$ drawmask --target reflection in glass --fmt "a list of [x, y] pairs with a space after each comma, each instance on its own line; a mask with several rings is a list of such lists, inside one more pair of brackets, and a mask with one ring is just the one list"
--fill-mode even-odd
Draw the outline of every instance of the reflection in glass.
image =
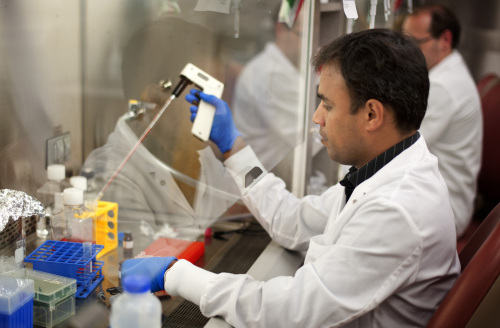
[[274, 28], [274, 39], [266, 44], [264, 49], [249, 61], [243, 69], [236, 82], [232, 108], [233, 108], [235, 122], [245, 141], [250, 144], [265, 167], [284, 179], [289, 187], [291, 180], [292, 161], [291, 157], [284, 158], [291, 153], [297, 142], [300, 79], [299, 64], [301, 44], [301, 15], [292, 26], [278, 22], [277, 9], [273, 20]]
[[[238, 38], [234, 34], [235, 15], [207, 11], [199, 12], [194, 10], [196, 1], [177, 2], [179, 11], [164, 11], [160, 16], [150, 15], [155, 7], [155, 2], [144, 2], [142, 10], [137, 10], [138, 3], [125, 2], [124, 13], [135, 11], [133, 22], [146, 22], [131, 32], [129, 24], [120, 34], [121, 39], [129, 33], [122, 48], [113, 46], [114, 58], [120, 58], [121, 80], [117, 81], [114, 68], [100, 69], [103, 65], [95, 61], [88, 61], [87, 72], [95, 81], [111, 81], [114, 87], [121, 85], [125, 99], [101, 99], [103, 94], [86, 93], [86, 122], [97, 122], [95, 144], [86, 157], [84, 168], [94, 170], [100, 188], [117, 168], [154, 116], [170, 95], [171, 90], [163, 90], [157, 85], [160, 80], [170, 80], [175, 87], [181, 70], [189, 61], [225, 84], [222, 98], [231, 105], [238, 127], [247, 141], [255, 150], [268, 169], [276, 168], [275, 172], [286, 180], [291, 176], [292, 160], [285, 160], [284, 170], [279, 170], [279, 163], [290, 154], [297, 142], [297, 116], [300, 76], [297, 68], [302, 39], [300, 19], [292, 28], [277, 22], [277, 11], [282, 1], [277, 1], [246, 3], [240, 7]], [[105, 193], [103, 200], [119, 202], [119, 222], [138, 221], [157, 227], [168, 226], [174, 229], [204, 229], [221, 216], [230, 217], [247, 213], [238, 202], [240, 195], [224, 167], [218, 149], [210, 142], [204, 143], [191, 135], [189, 105], [182, 97], [175, 99]], [[135, 99], [157, 105], [132, 119], [124, 110], [129, 99]], [[94, 56], [93, 49], [110, 48], [110, 36], [88, 34], [88, 59]], [[87, 27], [97, 22], [97, 9], [92, 2], [88, 5]], [[112, 133], [103, 134], [113, 116], [116, 117]], [[260, 62], [260, 76], [253, 73], [254, 62]], [[103, 104], [108, 104], [105, 112], [99, 107]], [[260, 85], [264, 88], [256, 89], [252, 85]], [[110, 33], [118, 33], [114, 27]], [[245, 99], [245, 91], [251, 94]]]
[[[289, 154], [297, 142], [293, 134], [298, 130], [296, 116], [300, 79], [294, 69], [295, 60], [287, 55], [261, 77], [250, 77], [251, 82], [262, 83], [267, 77], [266, 88], [254, 93], [256, 101], [244, 105], [236, 95], [243, 67], [270, 49], [282, 51], [279, 41], [283, 35], [290, 50], [298, 51], [302, 38], [299, 25], [287, 30], [276, 24], [276, 11], [282, 0], [231, 2], [231, 12], [195, 11], [198, 0], [143, 0], [89, 0], [77, 3], [48, 0], [42, 4], [20, 0], [0, 8], [2, 44], [0, 49], [0, 86], [2, 123], [0, 147], [0, 187], [27, 191], [33, 196], [46, 178], [46, 140], [60, 133], [70, 132], [71, 138], [70, 160], [62, 159], [57, 163], [66, 165], [68, 177], [93, 172], [97, 191], [114, 172], [171, 92], [157, 88], [160, 80], [170, 80], [175, 85], [183, 68], [189, 61], [225, 84], [223, 98], [239, 116], [241, 109], [257, 120], [239, 126], [268, 168], [273, 168]], [[247, 213], [227, 177], [221, 161], [221, 155], [213, 144], [201, 142], [191, 134], [189, 106], [182, 95], [171, 104], [102, 199], [119, 203], [118, 223], [140, 221], [159, 228], [166, 223], [172, 226], [203, 228], [220, 217], [229, 218]], [[154, 108], [133, 119], [126, 115], [130, 98], [154, 104]], [[270, 161], [252, 140], [251, 132], [268, 138], [268, 149], [274, 153]], [[262, 109], [286, 103], [284, 114], [262, 115]], [[285, 180], [292, 174], [289, 170], [280, 174]], [[289, 71], [294, 71], [293, 78], [284, 77]], [[233, 10], [234, 3], [239, 3], [239, 11]], [[285, 92], [280, 89], [285, 86], [291, 87]], [[262, 131], [260, 124], [269, 128]], [[290, 170], [292, 161], [286, 161]]]

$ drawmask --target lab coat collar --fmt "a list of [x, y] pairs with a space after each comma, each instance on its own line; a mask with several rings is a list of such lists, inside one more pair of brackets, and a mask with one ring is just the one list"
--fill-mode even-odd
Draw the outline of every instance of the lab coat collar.
[[340, 182], [346, 189], [346, 197], [348, 201], [352, 191], [348, 192], [349, 188], [355, 189], [358, 185], [372, 177], [374, 175], [383, 167], [405, 150], [414, 144], [420, 138], [420, 133], [417, 131], [416, 133], [402, 141], [391, 147], [367, 163], [358, 170], [354, 166], [350, 168], [344, 179]]
[[397, 156], [381, 168], [369, 179], [363, 181], [355, 188], [350, 198], [345, 205], [347, 207], [351, 204], [355, 204], [363, 196], [367, 194], [372, 190], [379, 187], [382, 184], [386, 184], [391, 176], [400, 176], [400, 170], [404, 170], [408, 169], [410, 164], [415, 162], [415, 157], [417, 157], [421, 160], [429, 155], [433, 156], [428, 150], [428, 149], [423, 136], [419, 132], [419, 138], [413, 143], [411, 147], [408, 147]]

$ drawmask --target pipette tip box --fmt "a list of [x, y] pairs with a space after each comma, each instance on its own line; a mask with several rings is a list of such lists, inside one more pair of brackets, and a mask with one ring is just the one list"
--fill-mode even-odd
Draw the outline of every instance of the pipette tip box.
[[[102, 269], [104, 262], [96, 260], [96, 256], [103, 247], [102, 245], [93, 244], [90, 256], [84, 258], [83, 243], [47, 240], [38, 248], [25, 258], [25, 262], [32, 263], [34, 270], [42, 271], [74, 279], [76, 280], [77, 291], [75, 297], [78, 298], [87, 298], [90, 294], [103, 280]], [[90, 271], [84, 269], [89, 267], [93, 269]]]
[[205, 246], [203, 242], [186, 240], [170, 238], [161, 237], [157, 239], [142, 252], [139, 254], [144, 257], [152, 257], [173, 256], [179, 259], [184, 259], [194, 263], [205, 253]]
[[75, 279], [65, 277], [31, 269], [22, 269], [7, 274], [13, 277], [30, 279], [34, 281], [33, 322], [35, 325], [46, 327], [52, 327], [57, 324], [62, 322], [68, 318], [75, 314], [75, 295], [77, 288]]
[[27, 279], [15, 278], [10, 276], [0, 275], [0, 327], [8, 328], [21, 327], [33, 327], [33, 309], [34, 287], [34, 281]]

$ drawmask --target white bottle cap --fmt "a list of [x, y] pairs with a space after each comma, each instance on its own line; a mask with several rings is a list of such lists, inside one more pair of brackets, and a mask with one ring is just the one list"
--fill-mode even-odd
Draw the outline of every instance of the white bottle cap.
[[53, 180], [60, 181], [65, 179], [65, 166], [61, 164], [52, 164], [47, 167], [47, 176], [48, 180]]
[[83, 203], [83, 190], [76, 188], [68, 188], [64, 189], [64, 204], [69, 205], [82, 205]]
[[87, 178], [83, 176], [72, 176], [74, 177], [70, 177], [69, 181], [72, 186], [74, 187], [82, 190], [85, 191], [87, 190]]

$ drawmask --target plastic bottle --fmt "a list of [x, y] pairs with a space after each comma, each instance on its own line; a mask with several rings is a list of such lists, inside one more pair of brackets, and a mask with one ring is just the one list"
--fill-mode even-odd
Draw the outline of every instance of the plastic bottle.
[[65, 179], [65, 166], [61, 164], [52, 164], [47, 167], [47, 180], [37, 191], [37, 199], [44, 205], [46, 214], [45, 217], [39, 216], [37, 223], [37, 228], [36, 233], [39, 238], [47, 238], [50, 230], [51, 229], [50, 224], [53, 214], [62, 208], [61, 204], [56, 201], [62, 198], [62, 194], [64, 189], [69, 187], [69, 183]]
[[70, 177], [69, 181], [72, 187], [77, 188], [83, 190], [84, 205], [88, 208], [93, 210], [94, 211], [96, 210], [97, 204], [93, 204], [95, 203], [96, 195], [95, 193], [89, 191], [88, 185], [88, 181], [87, 177], [83, 176], [73, 176], [71, 177]]
[[138, 275], [126, 276], [122, 281], [124, 292], [113, 301], [111, 309], [110, 324], [110, 328], [126, 328], [131, 327], [135, 328], [140, 327], [157, 328], [161, 327], [161, 323], [162, 308], [159, 299], [150, 292], [150, 281], [147, 277]]
[[72, 187], [80, 189], [84, 191], [84, 195], [87, 189], [87, 178], [83, 176], [73, 176], [69, 178], [69, 182]]
[[83, 205], [83, 190], [76, 188], [68, 188], [64, 190], [64, 206], [62, 210], [54, 214], [52, 220], [52, 232], [54, 240], [59, 240], [75, 242], [84, 242], [88, 241], [95, 244], [96, 237], [95, 226], [95, 212]]
[[90, 168], [84, 168], [81, 173], [81, 176], [83, 176], [87, 178], [87, 187], [85, 199], [86, 199], [86, 206], [90, 208], [94, 208], [97, 207], [96, 201], [98, 194], [99, 191], [97, 185], [94, 171]]

